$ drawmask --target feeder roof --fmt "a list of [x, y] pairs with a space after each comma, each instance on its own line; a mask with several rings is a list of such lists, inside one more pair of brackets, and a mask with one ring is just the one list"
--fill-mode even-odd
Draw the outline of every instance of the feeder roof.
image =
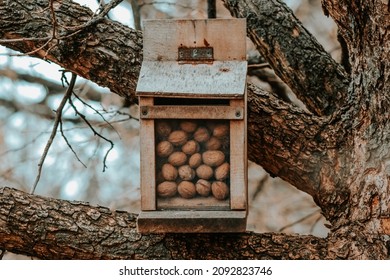
[[[150, 20], [144, 22], [144, 57], [137, 87], [137, 94], [143, 96], [156, 96], [202, 98], [243, 98], [245, 93], [247, 66], [246, 57], [246, 19], [213, 19], [211, 20]], [[179, 56], [179, 49], [195, 49], [212, 48], [212, 59], [187, 61]]]

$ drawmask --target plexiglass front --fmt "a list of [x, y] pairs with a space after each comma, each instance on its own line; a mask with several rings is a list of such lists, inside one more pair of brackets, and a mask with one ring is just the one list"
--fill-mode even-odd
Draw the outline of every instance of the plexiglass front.
[[229, 157], [230, 144], [229, 121], [223, 120], [219, 121], [211, 120], [155, 120], [156, 166], [156, 181], [157, 209], [193, 209], [198, 210], [221, 209], [229, 209], [230, 187], [230, 161]]

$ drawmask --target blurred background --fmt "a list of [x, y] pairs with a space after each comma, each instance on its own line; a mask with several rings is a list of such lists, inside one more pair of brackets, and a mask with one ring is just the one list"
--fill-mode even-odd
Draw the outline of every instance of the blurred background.
[[[123, 99], [107, 90], [79, 77], [76, 83], [75, 91], [81, 99], [73, 98], [74, 106], [88, 119], [88, 125], [69, 105], [65, 106], [62, 121], [62, 132], [58, 131], [44, 163], [40, 179], [35, 194], [70, 200], [88, 201], [93, 205], [102, 205], [113, 209], [124, 210], [136, 213], [140, 212], [139, 144], [139, 135], [138, 108], [134, 105], [129, 106]], [[55, 112], [67, 88], [66, 82], [70, 80], [70, 74], [62, 71], [57, 65], [25, 56], [0, 46], [0, 186], [6, 186], [30, 192], [38, 173], [38, 164], [51, 133], [55, 116]], [[248, 230], [258, 232], [279, 232], [306, 234], [311, 234], [322, 237], [327, 236], [326, 222], [310, 196], [306, 195], [280, 179], [270, 177], [259, 165], [249, 162], [249, 205]], [[141, 0], [126, 0], [108, 14], [110, 18], [133, 28], [142, 29], [142, 19], [191, 18], [207, 18], [207, 0]], [[304, 25], [336, 60], [340, 60], [340, 48], [336, 38], [337, 30], [332, 20], [324, 16], [321, 7], [320, 0], [292, 0], [285, 1]], [[298, 106], [302, 106], [287, 87], [274, 74], [248, 40], [248, 80], [269, 91], [273, 91], [285, 99], [289, 99]], [[217, 18], [227, 18], [231, 17], [220, 0], [216, 0]], [[99, 1], [76, 1], [89, 7], [95, 12], [99, 7]], [[93, 126], [96, 131], [115, 145], [110, 151], [111, 143], [95, 135], [89, 125]], [[18, 257], [8, 253], [4, 258], [13, 259]]]

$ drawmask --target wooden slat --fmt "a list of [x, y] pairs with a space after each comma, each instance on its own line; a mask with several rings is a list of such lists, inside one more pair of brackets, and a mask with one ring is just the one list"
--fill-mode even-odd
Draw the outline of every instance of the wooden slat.
[[247, 61], [237, 61], [215, 62], [212, 64], [186, 64], [182, 65], [175, 61], [143, 61], [137, 87], [137, 94], [143, 96], [167, 96], [197, 98], [243, 98], [246, 83]]
[[[246, 139], [246, 121], [236, 121], [232, 120], [230, 124], [230, 175], [231, 209], [235, 210], [238, 209], [242, 210], [247, 209], [247, 161], [246, 148], [247, 144]], [[231, 100], [230, 104], [234, 107], [240, 106], [244, 106], [244, 100]]]
[[229, 106], [140, 106], [140, 115], [141, 119], [179, 119], [183, 118], [188, 119], [227, 119], [244, 120], [244, 106], [237, 106], [233, 107]]
[[246, 231], [246, 211], [143, 211], [138, 215], [137, 228], [140, 233], [158, 233], [173, 232], [178, 233], [201, 232], [242, 232]]
[[197, 197], [189, 199], [179, 197], [167, 198], [157, 198], [157, 209], [162, 210], [172, 209], [187, 210], [230, 210], [230, 204], [228, 199], [222, 201], [218, 200], [211, 196], [209, 197]]
[[[141, 210], [156, 210], [156, 195], [155, 162], [155, 148], [154, 125], [154, 120], [150, 119], [140, 119], [140, 152], [141, 162], [140, 166], [141, 172]], [[154, 99], [150, 97], [141, 97], [139, 102], [141, 106], [153, 106], [154, 102]]]
[[178, 58], [178, 47], [213, 47], [214, 51], [214, 60], [219, 61], [246, 60], [246, 19], [210, 19], [208, 20], [148, 20], [144, 21], [144, 32], [143, 36], [144, 50], [143, 61], [176, 61]]

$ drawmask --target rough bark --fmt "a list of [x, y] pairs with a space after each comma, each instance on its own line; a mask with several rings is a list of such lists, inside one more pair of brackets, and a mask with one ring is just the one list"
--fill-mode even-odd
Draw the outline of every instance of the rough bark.
[[310, 236], [288, 235], [277, 233], [270, 233], [258, 234], [254, 233], [230, 234], [162, 234], [140, 235], [136, 229], [136, 214], [119, 211], [112, 211], [104, 207], [94, 207], [82, 202], [73, 202], [27, 194], [18, 190], [7, 188], [0, 188], [0, 248], [19, 253], [43, 259], [323, 259], [326, 255], [326, 243], [325, 239]]
[[319, 115], [326, 115], [335, 111], [343, 105], [347, 96], [347, 86], [349, 81], [343, 68], [337, 63], [330, 56], [317, 41], [303, 26], [288, 7], [281, 0], [256, 0], [248, 1], [224, 0], [225, 5], [231, 12], [234, 17], [247, 18], [247, 33], [259, 51], [279, 76], [295, 93], [305, 104], [310, 111]]
[[[250, 159], [261, 165], [272, 174], [281, 177], [312, 196], [331, 224], [331, 232], [326, 241], [326, 254], [309, 251], [320, 258], [367, 259], [383, 259], [389, 257], [386, 243], [390, 234], [390, 152], [389, 87], [390, 67], [388, 59], [390, 50], [390, 30], [389, 4], [379, 0], [369, 1], [323, 0], [324, 11], [334, 18], [348, 47], [351, 68], [350, 81], [340, 66], [332, 60], [280, 1], [226, 1], [225, 5], [236, 15], [248, 17], [248, 34], [274, 69], [308, 107], [309, 113], [294, 107], [280, 100], [274, 95], [249, 85], [248, 89], [248, 130]], [[117, 23], [104, 19], [94, 20], [92, 12], [69, 1], [54, 2], [56, 34], [53, 38], [53, 18], [48, 1], [28, 1], [0, 1], [0, 43], [16, 50], [50, 60], [129, 99], [134, 99], [134, 92], [142, 58], [142, 34]], [[281, 240], [288, 243], [292, 240], [304, 248], [304, 238], [274, 234], [258, 235], [249, 233], [237, 235], [163, 235], [139, 237], [145, 242], [131, 243], [136, 247], [117, 247], [126, 252], [139, 250], [140, 254], [131, 256], [142, 258], [146, 251], [155, 257], [199, 258], [202, 243], [210, 244], [209, 258], [246, 258], [246, 250], [242, 255], [236, 254], [235, 246], [252, 249], [248, 258], [263, 258], [262, 250], [279, 252], [278, 242], [269, 243], [255, 254], [251, 239], [258, 236], [261, 244], [265, 240]], [[60, 236], [62, 232], [73, 232], [62, 227], [61, 220], [49, 219], [61, 230], [52, 232], [39, 224], [45, 235], [41, 235], [27, 226], [39, 217], [28, 215], [31, 204], [25, 202], [25, 206], [18, 209], [23, 222], [19, 235], [10, 230], [18, 225], [19, 219], [14, 215], [12, 220], [2, 218], [8, 239], [14, 236], [16, 241], [23, 242], [30, 235], [23, 235], [27, 230], [36, 237], [22, 249], [32, 253], [35, 243], [43, 247], [41, 256], [54, 256], [41, 238], [53, 238], [62, 245], [71, 235]], [[83, 238], [90, 243], [73, 243], [71, 249], [52, 249], [56, 251], [69, 251], [73, 257], [81, 258], [86, 247], [101, 254], [111, 249], [95, 242], [94, 232], [98, 233], [97, 241], [117, 235], [119, 241], [132, 234], [124, 232], [105, 233], [105, 223], [84, 232], [93, 223], [86, 213], [106, 218], [99, 209], [83, 205], [75, 213], [80, 213], [80, 226], [67, 225]], [[9, 197], [10, 189], [3, 189], [3, 197]], [[107, 216], [111, 217], [122, 214], [107, 211]], [[279, 258], [292, 257], [277, 252]], [[2, 245], [12, 249], [12, 243], [7, 243]], [[35, 197], [26, 197], [20, 201], [28, 201]], [[134, 222], [134, 216], [123, 214]], [[8, 213], [13, 208], [0, 208]], [[171, 249], [177, 245], [182, 249]], [[305, 254], [297, 253], [301, 259]]]
[[[333, 230], [329, 240], [334, 244], [329, 256], [347, 258], [383, 258], [387, 255], [384, 241], [390, 233], [388, 225], [390, 213], [390, 151], [389, 147], [390, 139], [390, 121], [389, 117], [390, 99], [390, 65], [389, 61], [390, 45], [390, 18], [389, 3], [385, 1], [331, 1], [322, 1], [325, 13], [332, 16], [335, 20], [339, 28], [339, 32], [344, 39], [348, 47], [348, 54], [351, 67], [351, 82], [348, 92], [349, 99], [342, 119], [349, 119], [349, 132], [343, 150], [339, 150], [337, 158], [340, 163], [340, 181], [333, 185], [339, 189], [344, 189], [348, 195], [337, 215], [332, 215]], [[325, 204], [332, 201], [327, 197]]]
[[[109, 87], [112, 91], [124, 97], [134, 101], [135, 86], [137, 81], [142, 59], [142, 33], [133, 30], [119, 23], [103, 19], [90, 26], [79, 28], [90, 23], [93, 17], [92, 12], [86, 8], [70, 1], [62, 1], [56, 4], [57, 33], [64, 38], [50, 41], [53, 32], [52, 15], [48, 9], [49, 1], [30, 1], [12, 1], [0, 3], [0, 23], [3, 27], [0, 33], [0, 43], [11, 48], [45, 59], [52, 61], [73, 72], [100, 85]], [[250, 123], [259, 123], [259, 111], [265, 109], [266, 117], [264, 121], [272, 121], [272, 128], [264, 129], [264, 125], [252, 126], [248, 150], [251, 160], [261, 165], [268, 171], [292, 183], [300, 177], [298, 188], [313, 195], [317, 192], [318, 179], [317, 168], [313, 168], [320, 165], [320, 155], [324, 153], [325, 145], [319, 146], [315, 137], [315, 131], [322, 127], [322, 120], [303, 113], [303, 110], [299, 110], [276, 99], [273, 94], [269, 94], [255, 87], [250, 87], [248, 92], [249, 98], [249, 113], [248, 118]], [[301, 120], [299, 125], [287, 115], [307, 115]], [[312, 159], [308, 162], [295, 157], [303, 154], [312, 155]], [[261, 104], [267, 104], [273, 99], [275, 109], [271, 111]], [[295, 153], [281, 153], [280, 148], [286, 151], [299, 144]], [[308, 137], [300, 135], [303, 127], [311, 129]], [[268, 149], [275, 147], [266, 153], [258, 148], [260, 144]], [[267, 140], [277, 144], [277, 146], [267, 144]], [[32, 40], [22, 39], [32, 37], [41, 40]], [[314, 47], [312, 52], [317, 53], [321, 51]], [[292, 137], [283, 137], [285, 129], [287, 134]], [[6, 41], [13, 38], [19, 41]], [[299, 160], [300, 166], [295, 165]], [[10, 16], [17, 12], [17, 16]], [[287, 60], [281, 64], [288, 64]], [[274, 158], [273, 154], [280, 154]], [[277, 110], [278, 105], [282, 110]]]

